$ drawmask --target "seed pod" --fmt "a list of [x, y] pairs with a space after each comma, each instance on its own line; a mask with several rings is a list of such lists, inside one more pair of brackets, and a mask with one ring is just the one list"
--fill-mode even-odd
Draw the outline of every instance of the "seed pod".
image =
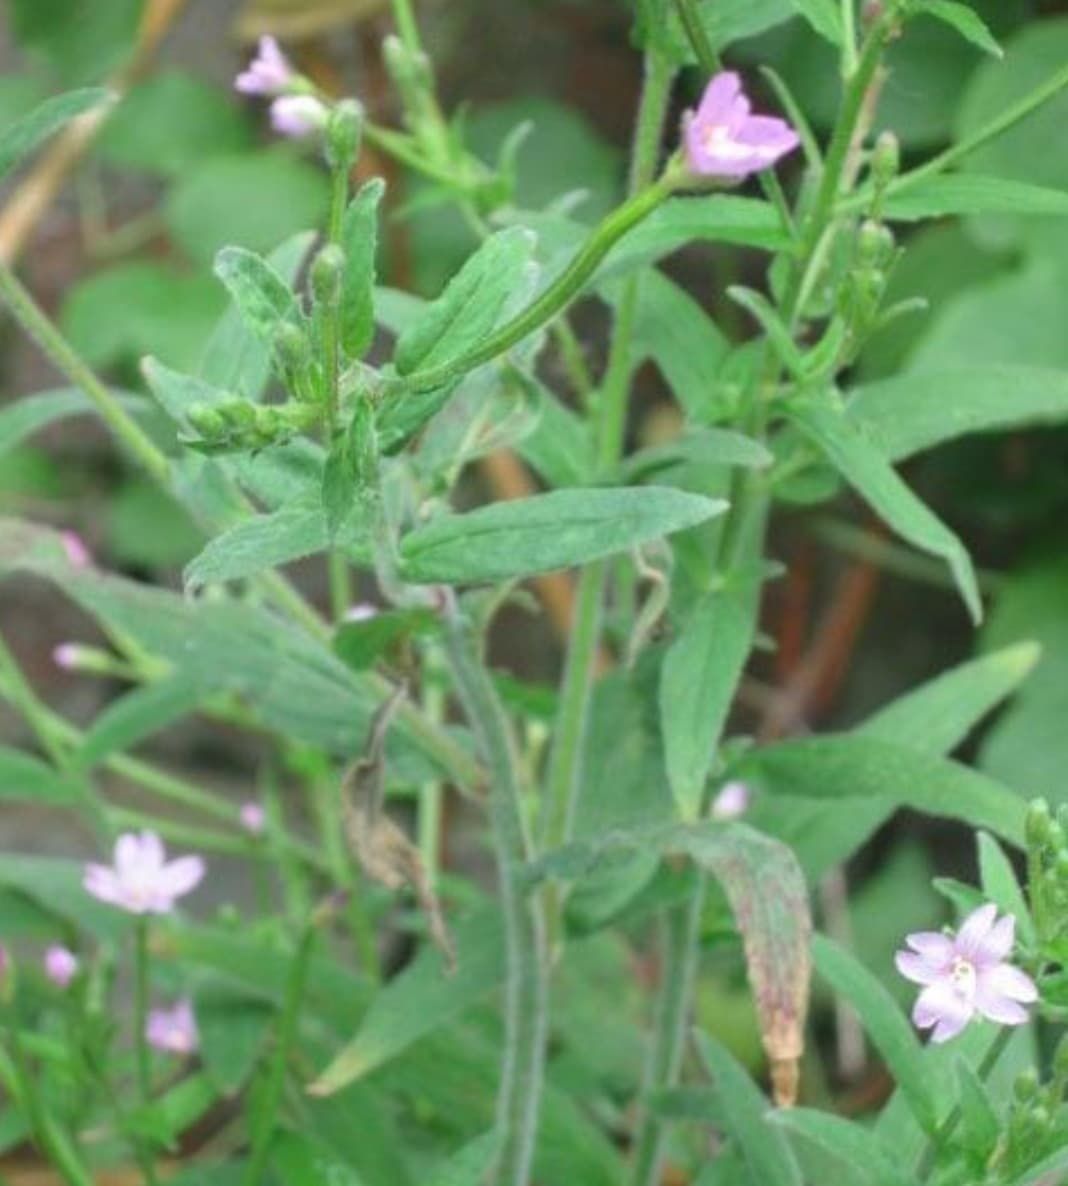
[[344, 252], [335, 244], [328, 244], [318, 252], [310, 268], [310, 281], [313, 295], [317, 305], [330, 306], [336, 305], [340, 292], [341, 280], [345, 265]]
[[328, 164], [334, 169], [349, 169], [355, 161], [359, 151], [364, 118], [364, 109], [356, 100], [346, 99], [336, 104], [331, 113], [327, 126], [325, 142], [325, 151]]

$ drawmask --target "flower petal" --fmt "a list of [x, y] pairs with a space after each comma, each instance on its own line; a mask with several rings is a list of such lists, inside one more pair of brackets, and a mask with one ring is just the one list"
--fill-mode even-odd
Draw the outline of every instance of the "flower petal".
[[977, 981], [977, 988], [1025, 1003], [1032, 1003], [1038, 999], [1037, 987], [1031, 977], [1010, 963], [1003, 963], [980, 971]]
[[739, 143], [747, 144], [760, 149], [773, 152], [778, 156], [790, 151], [800, 144], [800, 136], [781, 118], [766, 116], [750, 116], [738, 130], [735, 137]]
[[161, 869], [157, 883], [159, 893], [173, 899], [185, 895], [197, 886], [204, 877], [206, 869], [203, 859], [198, 856], [187, 856], [175, 860], [167, 864]]
[[958, 953], [971, 960], [977, 959], [980, 950], [995, 922], [997, 915], [997, 906], [991, 903], [987, 903], [971, 912], [963, 922], [957, 933], [956, 940], [956, 948]]
[[966, 1026], [970, 1017], [955, 1016], [944, 1018], [936, 1024], [931, 1034], [931, 1041], [936, 1044], [941, 1044], [958, 1035]]
[[997, 921], [979, 945], [974, 956], [978, 965], [994, 965], [1005, 959], [1012, 950], [1015, 939], [1015, 917], [1007, 913]]
[[97, 864], [88, 864], [85, 869], [83, 880], [83, 886], [88, 893], [99, 900], [109, 904], [124, 905], [122, 888], [114, 870], [109, 867]]
[[946, 967], [953, 959], [955, 952], [954, 944], [951, 937], [941, 932], [917, 932], [909, 934], [905, 938], [906, 944], [926, 959]]
[[928, 985], [934, 983], [943, 973], [943, 966], [938, 963], [933, 963], [915, 952], [900, 949], [895, 955], [895, 964], [899, 972], [907, 979], [921, 985]]
[[917, 1027], [925, 1029], [941, 1025], [952, 1029], [953, 1034], [959, 1032], [973, 1016], [974, 1010], [970, 1001], [957, 992], [952, 982], [946, 979], [940, 979], [927, 987], [919, 994], [913, 1010], [912, 1018]]
[[1028, 1012], [1024, 1006], [1016, 1001], [991, 990], [986, 986], [980, 984], [977, 988], [975, 998], [976, 1009], [984, 1016], [995, 1023], [1006, 1025], [1017, 1025], [1025, 1023], [1029, 1018]]
[[736, 100], [741, 92], [741, 80], [737, 73], [730, 71], [724, 71], [714, 75], [707, 85], [697, 109], [695, 119], [703, 124], [725, 124]]

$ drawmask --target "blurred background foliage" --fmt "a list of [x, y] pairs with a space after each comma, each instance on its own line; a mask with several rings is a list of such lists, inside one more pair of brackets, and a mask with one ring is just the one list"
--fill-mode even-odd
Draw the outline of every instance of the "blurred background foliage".
[[[300, 64], [325, 87], [357, 93], [382, 124], [397, 118], [377, 48], [390, 18], [376, 0], [192, 0], [172, 6], [173, 23], [155, 60], [123, 98], [61, 196], [18, 245], [27, 277], [87, 359], [119, 387], [139, 392], [138, 359], [151, 352], [173, 368], [193, 367], [225, 302], [210, 259], [225, 242], [265, 251], [298, 229], [321, 223], [328, 199], [325, 173], [298, 145], [278, 143], [264, 126], [263, 113], [233, 94], [228, 83], [256, 33], [277, 31]], [[891, 547], [858, 506], [843, 496], [832, 518], [799, 505], [781, 514], [773, 540], [788, 569], [766, 608], [764, 628], [780, 645], [751, 682], [755, 705], [769, 684], [786, 685], [823, 627], [829, 638], [820, 684], [806, 706], [802, 726], [853, 722], [902, 690], [979, 651], [1034, 637], [1044, 647], [1039, 668], [1013, 703], [973, 743], [969, 756], [1025, 795], [1068, 801], [1068, 430], [1058, 429], [971, 438], [911, 461], [906, 475], [968, 544], [993, 595], [992, 611], [977, 644], [940, 573]], [[515, 205], [533, 211], [554, 203], [586, 222], [607, 210], [621, 191], [640, 61], [631, 41], [631, 4], [617, 0], [428, 0], [420, 7], [445, 95], [474, 150], [491, 162], [517, 121], [532, 124], [519, 158]], [[1068, 367], [1068, 236], [1061, 221], [1032, 218], [943, 219], [906, 238], [889, 299], [924, 296], [931, 309], [897, 321], [873, 340], [855, 369], [862, 379], [978, 361]], [[1030, 0], [974, 0], [1007, 52], [1003, 62], [987, 58], [937, 21], [918, 21], [894, 51], [877, 123], [896, 131], [912, 161], [981, 125], [1068, 59], [1068, 5]], [[175, 504], [122, 466], [100, 432], [80, 422], [55, 428], [6, 454], [0, 467], [0, 512], [30, 515], [82, 530], [101, 563], [171, 584], [200, 545], [197, 531]], [[113, 77], [131, 58], [146, 0], [7, 0], [0, 124], [12, 120], [49, 92]], [[942, 909], [928, 882], [941, 826], [905, 819], [882, 833], [857, 862], [851, 922], [858, 949], [898, 992], [908, 988], [889, 973], [898, 919], [936, 923]], [[475, 233], [433, 188], [368, 149], [360, 171], [389, 179], [389, 213], [382, 272], [389, 286], [433, 294], [476, 244]], [[829, 47], [791, 15], [787, 0], [708, 0], [748, 35], [728, 55], [759, 86], [758, 65], [780, 71], [821, 131], [834, 111], [838, 76]], [[965, 167], [1068, 190], [1068, 92], [967, 161]], [[752, 332], [722, 293], [729, 282], [763, 280], [746, 251], [722, 245], [687, 249], [665, 269], [734, 338]], [[709, 972], [699, 1007], [753, 1061], [759, 1047], [733, 952]], [[562, 1024], [580, 1031], [597, 1021], [597, 985], [616, 993], [624, 954], [606, 936], [588, 951], [591, 968], [568, 967], [577, 986]], [[671, 422], [671, 343], [642, 373], [630, 432], [648, 440]], [[2, 405], [55, 382], [33, 351], [9, 332], [4, 337]], [[545, 634], [525, 627], [497, 642], [512, 667], [547, 676]], [[591, 301], [577, 319], [587, 354], [599, 359], [605, 311]], [[940, 846], [938, 867], [967, 875], [972, 851]], [[41, 651], [63, 637], [64, 624], [34, 620]], [[673, 120], [702, 81], [685, 76]], [[606, 1063], [636, 1055], [626, 1043], [604, 1048]], [[4, 589], [5, 614], [26, 593]], [[596, 1068], [610, 1082], [617, 1067]]]

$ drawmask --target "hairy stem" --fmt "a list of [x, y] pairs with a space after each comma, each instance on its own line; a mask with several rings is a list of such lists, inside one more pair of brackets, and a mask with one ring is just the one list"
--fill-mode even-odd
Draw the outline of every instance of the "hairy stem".
[[453, 610], [446, 630], [446, 651], [452, 675], [467, 717], [475, 734], [490, 776], [490, 812], [506, 936], [505, 1041], [497, 1101], [496, 1124], [497, 1149], [491, 1183], [495, 1186], [528, 1186], [537, 1127], [544, 1064], [547, 1021], [547, 961], [544, 919], [539, 895], [526, 893], [522, 873], [531, 851], [522, 809], [522, 789], [513, 737], [497, 692], [478, 652], [478, 644], [468, 624]]
[[[136, 919], [135, 933], [134, 1002], [133, 1021], [138, 1090], [141, 1103], [145, 1108], [151, 1103], [151, 1055], [146, 1033], [146, 1024], [148, 1012], [149, 974], [148, 925], [147, 917], [142, 915]], [[155, 1186], [158, 1181], [153, 1157], [150, 1150], [146, 1149], [144, 1167], [148, 1186]]]

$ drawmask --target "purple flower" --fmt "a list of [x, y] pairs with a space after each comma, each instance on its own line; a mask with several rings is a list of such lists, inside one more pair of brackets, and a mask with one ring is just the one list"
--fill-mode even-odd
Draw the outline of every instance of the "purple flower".
[[60, 988], [66, 988], [77, 973], [79, 966], [79, 961], [72, 951], [61, 945], [56, 944], [48, 947], [43, 960], [45, 973], [49, 980]]
[[911, 1016], [920, 1029], [932, 1029], [932, 1042], [942, 1043], [958, 1034], [978, 1014], [1002, 1025], [1020, 1025], [1029, 1019], [1024, 1005], [1037, 1001], [1037, 988], [1029, 976], [1005, 960], [1014, 945], [1015, 918], [1008, 914], [998, 919], [996, 905], [986, 903], [967, 916], [956, 935], [935, 932], [920, 932], [906, 936], [907, 948], [896, 952], [895, 963], [902, 976], [923, 986]]
[[711, 809], [711, 815], [713, 819], [724, 821], [735, 819], [743, 815], [748, 809], [751, 797], [750, 789], [746, 784], [740, 781], [731, 781], [724, 785], [713, 801]]
[[351, 606], [344, 614], [343, 620], [347, 622], [360, 623], [371, 620], [378, 615], [378, 608], [374, 605], [370, 603], [358, 603]]
[[188, 998], [182, 998], [171, 1009], [159, 1008], [150, 1010], [145, 1021], [145, 1039], [154, 1049], [164, 1052], [187, 1055], [196, 1051], [199, 1045], [199, 1034], [191, 1002]]
[[52, 652], [52, 658], [55, 665], [60, 669], [68, 671], [75, 670], [78, 666], [82, 648], [77, 644], [67, 642], [56, 646]]
[[800, 138], [791, 126], [782, 119], [751, 114], [750, 102], [742, 91], [740, 77], [734, 72], [721, 72], [711, 79], [696, 111], [687, 112], [684, 118], [683, 133], [686, 158], [692, 173], [707, 177], [740, 179], [771, 166], [782, 156], [798, 146]]
[[113, 866], [105, 866], [91, 863], [86, 866], [83, 884], [86, 891], [101, 901], [117, 906], [133, 914], [166, 914], [173, 910], [176, 900], [192, 891], [201, 881], [205, 873], [205, 864], [200, 856], [186, 856], [170, 862], [166, 862], [164, 847], [158, 835], [146, 830], [139, 834], [129, 833], [119, 836], [115, 845]]
[[264, 808], [259, 802], [249, 801], [240, 806], [239, 817], [241, 824], [248, 833], [259, 836], [263, 832], [266, 821], [266, 814]]
[[92, 558], [88, 548], [81, 536], [77, 533], [72, 531], [61, 531], [60, 538], [69, 563], [74, 568], [86, 568], [92, 563]]
[[270, 105], [270, 117], [273, 128], [282, 135], [293, 137], [301, 137], [323, 129], [326, 125], [329, 113], [325, 104], [313, 95], [305, 94], [283, 96], [275, 99]]
[[259, 40], [257, 53], [246, 70], [237, 75], [234, 85], [236, 90], [244, 94], [252, 95], [273, 96], [284, 93], [294, 81], [295, 73], [273, 37], [263, 36]]

